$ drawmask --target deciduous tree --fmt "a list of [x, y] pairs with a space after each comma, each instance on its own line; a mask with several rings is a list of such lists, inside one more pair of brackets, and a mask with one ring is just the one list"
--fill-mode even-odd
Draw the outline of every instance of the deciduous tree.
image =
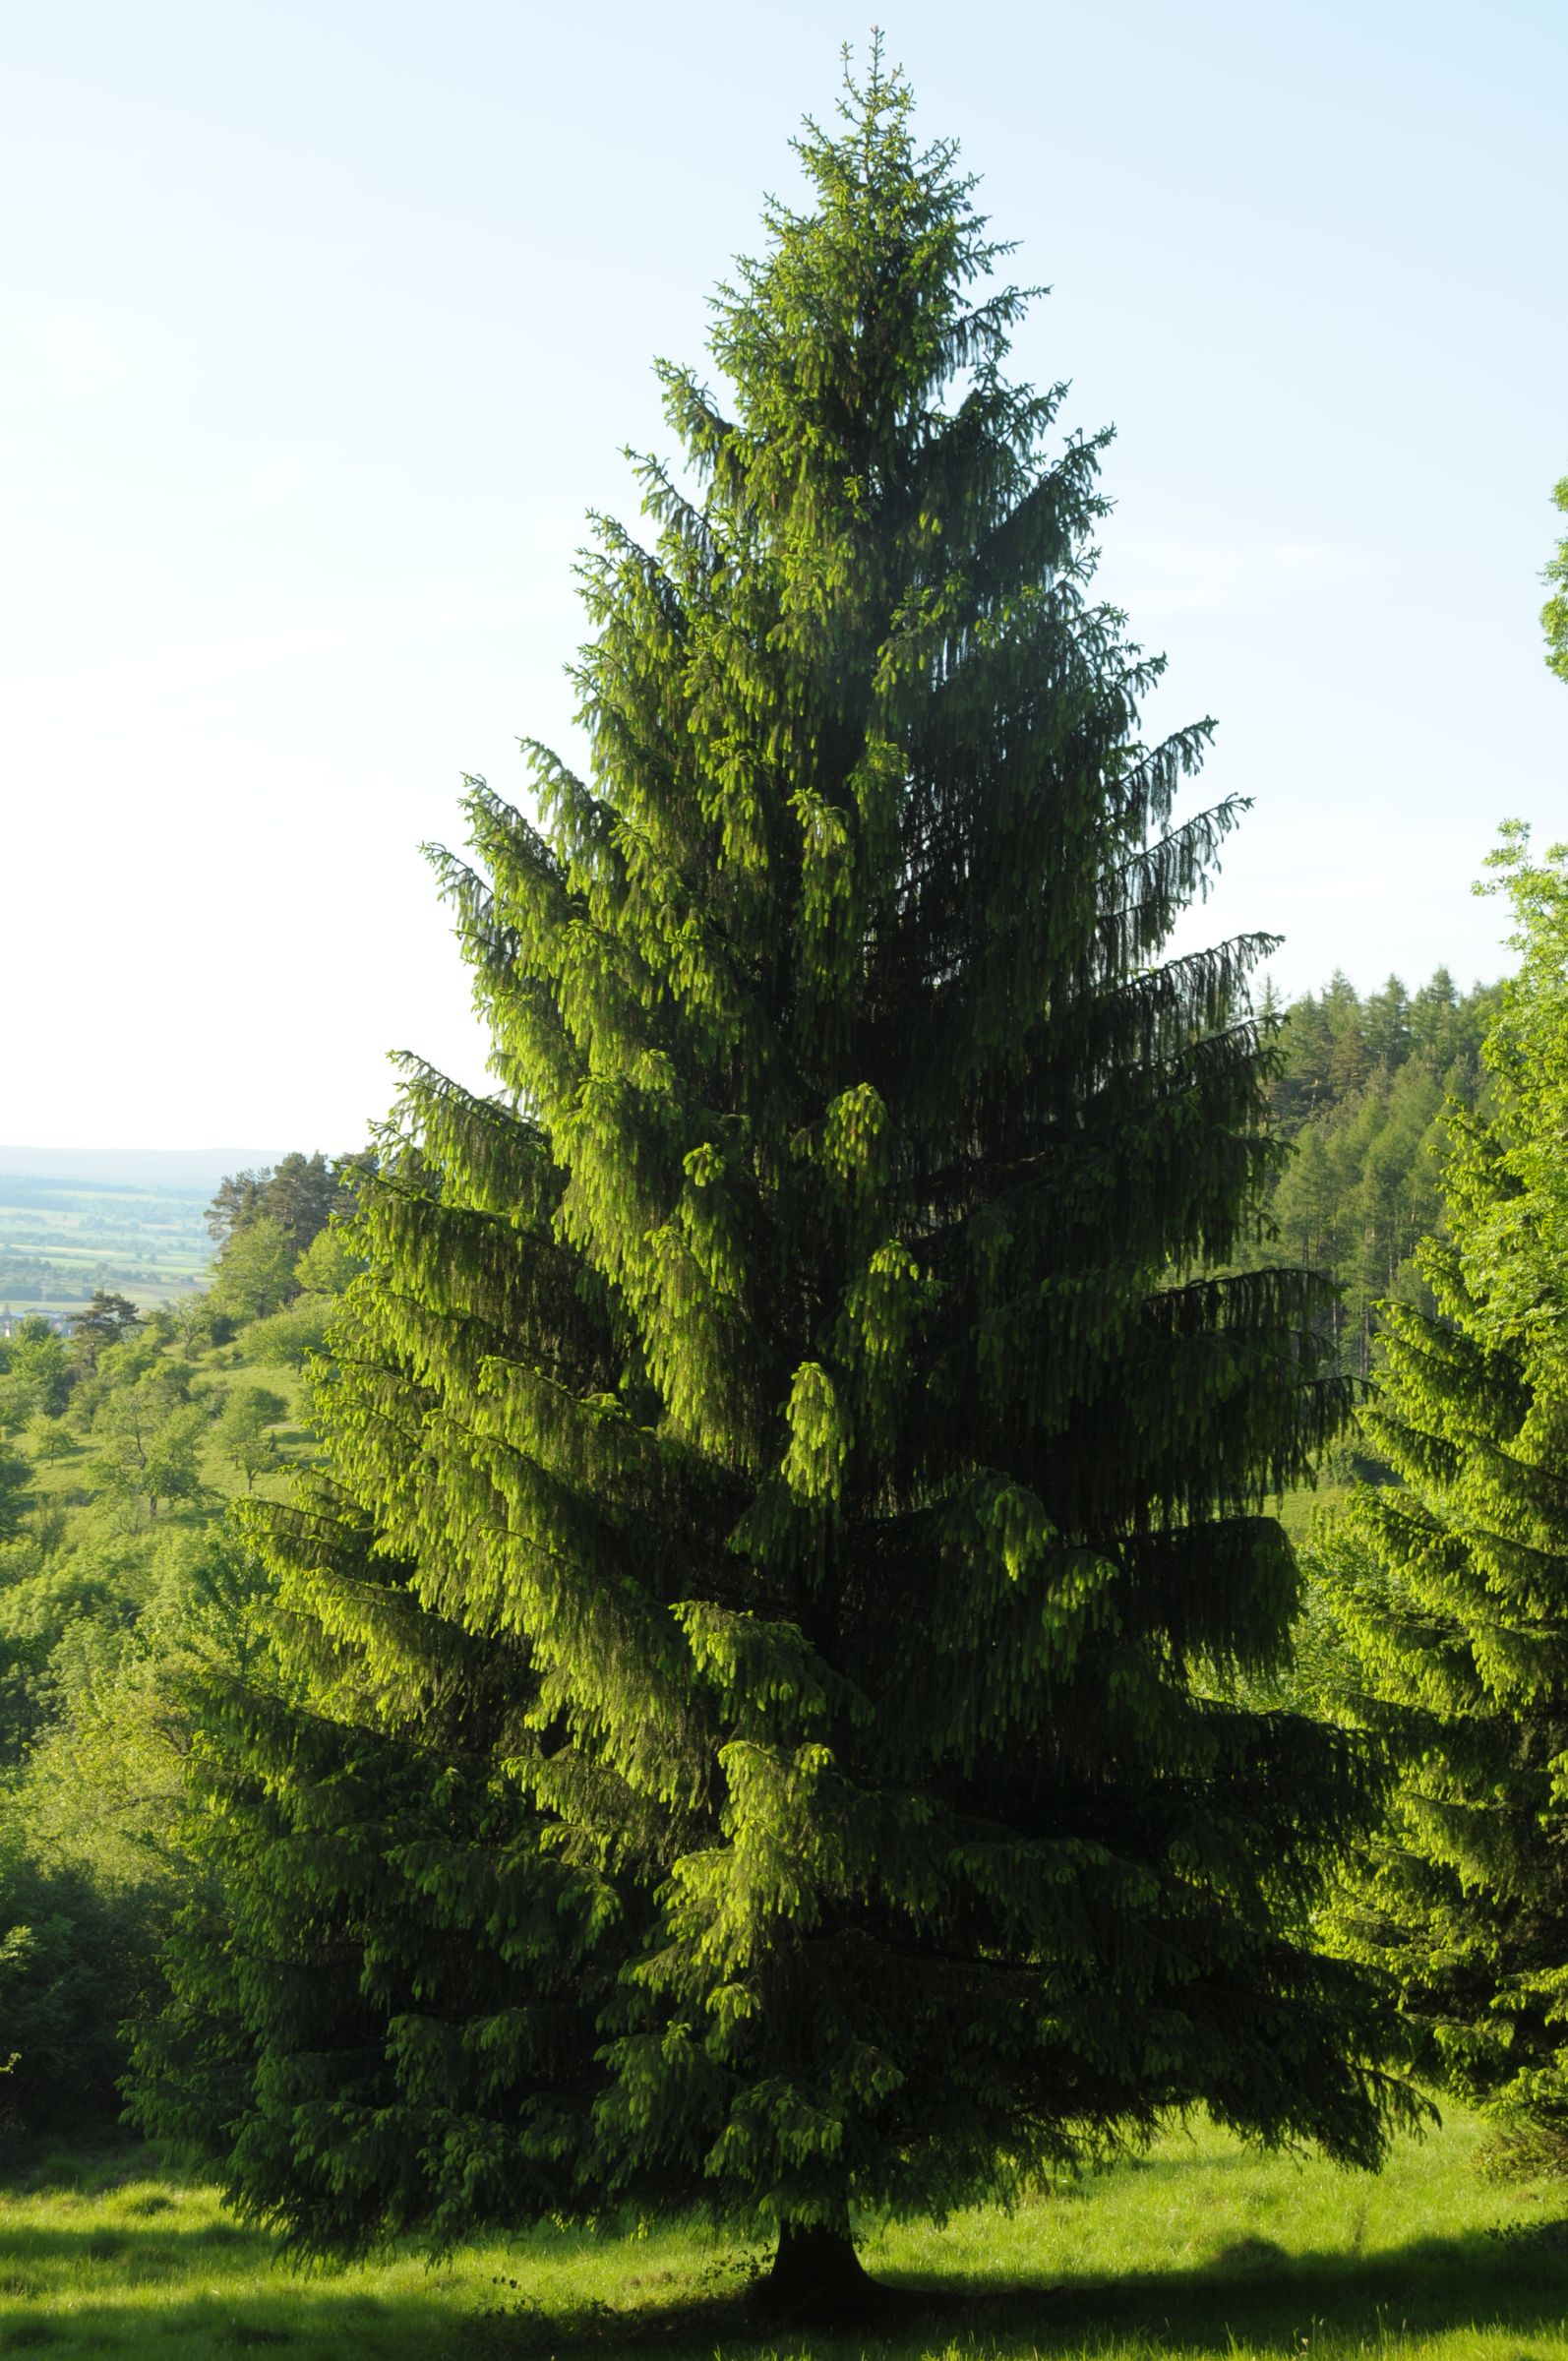
[[280, 1395], [257, 1384], [233, 1388], [216, 1426], [216, 1441], [225, 1461], [244, 1476], [248, 1492], [254, 1488], [255, 1476], [278, 1466], [278, 1448], [272, 1429], [285, 1415], [287, 1406]]
[[[1541, 621], [1547, 643], [1547, 665], [1560, 678], [1568, 681], [1568, 535], [1558, 543], [1556, 551], [1543, 573], [1550, 594], [1541, 614]], [[1558, 510], [1568, 516], [1568, 475], [1554, 486], [1553, 498]]]
[[115, 1385], [105, 1396], [92, 1422], [90, 1474], [108, 1495], [126, 1503], [145, 1502], [150, 1516], [155, 1517], [160, 1505], [194, 1496], [200, 1489], [200, 1447], [208, 1417], [201, 1405], [187, 1400], [172, 1370]]
[[320, 1232], [296, 1261], [294, 1275], [297, 1284], [306, 1293], [327, 1296], [341, 1295], [364, 1264], [349, 1243], [343, 1226], [335, 1224]]
[[7, 1349], [7, 1367], [0, 1381], [0, 1430], [22, 1425], [34, 1417], [55, 1418], [65, 1406], [71, 1385], [70, 1355], [65, 1341], [42, 1315], [31, 1315], [21, 1321]]
[[298, 1290], [294, 1274], [296, 1250], [289, 1234], [281, 1222], [270, 1214], [260, 1214], [231, 1236], [221, 1255], [211, 1294], [212, 1307], [245, 1321], [262, 1318], [280, 1308]]

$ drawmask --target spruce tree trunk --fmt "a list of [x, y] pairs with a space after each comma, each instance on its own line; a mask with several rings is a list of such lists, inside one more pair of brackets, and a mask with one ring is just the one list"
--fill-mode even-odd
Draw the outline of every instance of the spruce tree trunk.
[[864, 2309], [876, 2287], [861, 2264], [847, 2226], [785, 2222], [781, 2226], [774, 2262], [758, 2292], [768, 2309], [826, 2318], [843, 2317]]

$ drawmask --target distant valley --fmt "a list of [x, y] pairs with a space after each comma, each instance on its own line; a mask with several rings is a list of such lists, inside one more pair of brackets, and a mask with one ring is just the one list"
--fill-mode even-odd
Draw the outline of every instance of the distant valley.
[[95, 1287], [120, 1293], [149, 1310], [202, 1283], [214, 1250], [203, 1216], [223, 1174], [274, 1163], [273, 1150], [215, 1149], [207, 1151], [81, 1150], [0, 1146], [0, 1321], [38, 1311], [61, 1321], [87, 1304]]

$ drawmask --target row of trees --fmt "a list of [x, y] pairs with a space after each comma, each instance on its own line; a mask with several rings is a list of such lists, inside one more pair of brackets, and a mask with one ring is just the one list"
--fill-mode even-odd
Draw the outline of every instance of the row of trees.
[[309, 1156], [294, 1151], [274, 1167], [224, 1177], [208, 1210], [207, 1225], [218, 1251], [213, 1281], [205, 1304], [205, 1316], [249, 1321], [276, 1315], [303, 1296], [340, 1293], [354, 1267], [333, 1218], [340, 1222], [351, 1212], [355, 1189], [374, 1162], [366, 1151], [330, 1158], [318, 1151]]
[[1338, 1365], [1361, 1379], [1368, 1378], [1384, 1301], [1407, 1301], [1429, 1309], [1430, 1300], [1416, 1257], [1417, 1245], [1441, 1220], [1440, 1175], [1454, 1112], [1474, 1110], [1488, 1088], [1481, 1045], [1497, 1007], [1496, 990], [1478, 986], [1461, 995], [1445, 968], [1413, 996], [1396, 977], [1362, 999], [1342, 973], [1286, 1010], [1270, 1100], [1277, 1133], [1295, 1149], [1270, 1183], [1265, 1234], [1248, 1251], [1254, 1266], [1285, 1255], [1333, 1278], [1337, 1290], [1326, 1318]]

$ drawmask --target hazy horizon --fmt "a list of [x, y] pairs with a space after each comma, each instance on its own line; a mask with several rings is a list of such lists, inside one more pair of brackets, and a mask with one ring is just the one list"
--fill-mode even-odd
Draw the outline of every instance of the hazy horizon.
[[[273, 1166], [289, 1149], [160, 1146], [118, 1147], [95, 1145], [0, 1145], [0, 1178], [89, 1181], [123, 1173], [128, 1180], [163, 1180], [164, 1185], [178, 1185], [173, 1174], [188, 1175], [190, 1186], [203, 1186], [210, 1178], [213, 1183], [234, 1172]], [[329, 1148], [319, 1141], [306, 1145], [307, 1154], [320, 1145], [329, 1154], [342, 1152], [353, 1143], [335, 1142]]]

